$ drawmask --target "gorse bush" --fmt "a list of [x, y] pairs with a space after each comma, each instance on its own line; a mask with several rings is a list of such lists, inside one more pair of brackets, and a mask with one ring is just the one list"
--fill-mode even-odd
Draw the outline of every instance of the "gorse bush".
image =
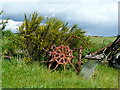
[[1, 44], [2, 42], [1, 46], [2, 50], [2, 55], [12, 56], [16, 56], [20, 54], [18, 52], [17, 49], [16, 45], [17, 47], [17, 42], [14, 41], [14, 38], [18, 37], [16, 36], [18, 35], [13, 33], [9, 30], [5, 30], [7, 31], [2, 31], [2, 39]]
[[[37, 16], [39, 15], [36, 13], [34, 13], [30, 15], [30, 17], [25, 16], [23, 24], [19, 27], [18, 32], [18, 39], [17, 37], [16, 41], [21, 49], [24, 50], [26, 57], [31, 58], [34, 60], [40, 60], [45, 53], [45, 51], [43, 49], [49, 50], [50, 46], [54, 44], [57, 46], [64, 44], [65, 44], [65, 40], [70, 36], [72, 35], [76, 35], [83, 38], [84, 40], [88, 42], [89, 40], [85, 35], [84, 36], [85, 32], [77, 27], [77, 25], [74, 25], [71, 27], [68, 26], [68, 23], [62, 22], [64, 21], [59, 20], [56, 18], [47, 18], [47, 19], [41, 16]], [[77, 46], [83, 45], [84, 47], [84, 44], [79, 41], [76, 39], [75, 38], [74, 42], [69, 42], [72, 48], [74, 44], [74, 47], [79, 47]], [[42, 22], [45, 21], [45, 23]]]
[[11, 37], [13, 36], [13, 33], [9, 30], [5, 31], [2, 31], [2, 47], [1, 45], [2, 50], [2, 54], [5, 55], [10, 55], [14, 53], [14, 50], [12, 46], [12, 42], [10, 38]]

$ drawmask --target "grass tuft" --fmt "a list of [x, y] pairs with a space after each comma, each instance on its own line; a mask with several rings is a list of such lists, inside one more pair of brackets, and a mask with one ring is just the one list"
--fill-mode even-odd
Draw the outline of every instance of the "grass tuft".
[[104, 65], [98, 65], [93, 76], [90, 80], [86, 80], [78, 75], [73, 71], [72, 70], [60, 71], [58, 70], [51, 73], [50, 72], [46, 67], [47, 66], [40, 65], [40, 63], [39, 62], [35, 62], [32, 64], [28, 64], [30, 65], [25, 64], [22, 60], [18, 60], [18, 61], [14, 59], [12, 62], [7, 61], [3, 60], [3, 73], [2, 82], [3, 88], [118, 88], [118, 70]]

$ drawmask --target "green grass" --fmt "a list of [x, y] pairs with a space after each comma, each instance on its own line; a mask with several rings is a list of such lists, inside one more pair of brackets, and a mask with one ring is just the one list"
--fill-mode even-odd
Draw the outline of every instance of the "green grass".
[[116, 69], [111, 68], [107, 66], [102, 65], [98, 65], [93, 76], [90, 80], [86, 80], [75, 73], [74, 71], [70, 70], [64, 71], [60, 71], [58, 70], [51, 73], [50, 72], [46, 67], [47, 66], [40, 65], [40, 63], [39, 62], [35, 62], [32, 64], [26, 64], [21, 60], [18, 61], [14, 59], [12, 62], [7, 61], [3, 60], [3, 70], [2, 84], [3, 88], [118, 88], [118, 70]]
[[90, 47], [91, 51], [93, 52], [107, 45], [108, 45], [113, 42], [116, 38], [117, 37], [90, 37], [91, 41], [93, 45], [91, 46]]
[[[35, 62], [31, 64], [25, 64], [22, 59], [19, 60], [13, 57], [12, 62], [11, 62], [7, 60], [1, 60], [2, 62], [2, 70], [1, 69], [0, 71], [2, 71], [2, 86], [4, 88], [118, 88], [118, 69], [112, 68], [105, 65], [103, 65], [99, 64], [96, 68], [94, 74], [90, 80], [87, 80], [82, 77], [81, 76], [76, 74], [77, 73], [71, 70], [64, 71], [62, 70], [57, 70], [51, 73], [46, 67], [45, 65], [41, 65], [39, 62]], [[97, 50], [102, 47], [113, 42], [115, 39], [115, 37], [91, 37], [91, 41], [94, 43], [92, 47], [91, 45], [91, 50], [93, 51]], [[0, 45], [2, 45], [1, 43]]]
[[91, 41], [97, 44], [103, 43], [103, 41], [106, 43], [110, 43], [114, 41], [116, 38], [117, 37], [91, 37]]

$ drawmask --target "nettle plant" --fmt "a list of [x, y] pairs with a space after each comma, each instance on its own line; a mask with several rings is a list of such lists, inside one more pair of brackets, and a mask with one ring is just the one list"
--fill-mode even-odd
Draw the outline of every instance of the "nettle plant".
[[[25, 15], [23, 24], [19, 27], [18, 32], [18, 39], [16, 39], [18, 44], [19, 44], [19, 47], [23, 50], [24, 50], [26, 58], [25, 59], [25, 60], [29, 58], [29, 59], [37, 61], [35, 60], [41, 60], [42, 56], [44, 56], [45, 52], [43, 49], [43, 48], [47, 50], [49, 50], [50, 46], [54, 44], [57, 46], [58, 46], [64, 43], [64, 42], [69, 36], [75, 34], [73, 35], [81, 36], [83, 39], [88, 41], [88, 40], [84, 34], [85, 32], [78, 28], [77, 25], [74, 25], [71, 27], [68, 26], [68, 23], [62, 22], [64, 21], [59, 20], [56, 18], [45, 18], [41, 16], [38, 16], [38, 15], [36, 12], [32, 14], [28, 17]], [[76, 42], [76, 46], [79, 42], [76, 39], [74, 42], [75, 44]], [[45, 23], [42, 22], [44, 21]], [[69, 42], [72, 43], [73, 43], [73, 42]]]

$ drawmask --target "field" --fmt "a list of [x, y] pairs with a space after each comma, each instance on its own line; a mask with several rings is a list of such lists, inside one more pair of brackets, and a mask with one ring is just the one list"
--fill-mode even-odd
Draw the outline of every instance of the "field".
[[[65, 71], [61, 70], [57, 70], [51, 73], [46, 67], [46, 66], [41, 64], [38, 62], [34, 62], [31, 64], [25, 64], [22, 59], [18, 59], [14, 58], [11, 61], [11, 62], [8, 60], [2, 60], [2, 87], [5, 88], [118, 88], [118, 69], [113, 68], [106, 65], [104, 65], [98, 64], [93, 75], [91, 79], [87, 80], [82, 77], [81, 76], [76, 74], [77, 73], [72, 70], [67, 70]], [[90, 37], [92, 38], [92, 42], [95, 43], [96, 47], [91, 47], [92, 51], [94, 51], [107, 44], [111, 43], [116, 38], [112, 37]]]
[[117, 38], [115, 37], [90, 37], [91, 39], [91, 41], [94, 45], [90, 48], [92, 51], [93, 52], [111, 43]]

